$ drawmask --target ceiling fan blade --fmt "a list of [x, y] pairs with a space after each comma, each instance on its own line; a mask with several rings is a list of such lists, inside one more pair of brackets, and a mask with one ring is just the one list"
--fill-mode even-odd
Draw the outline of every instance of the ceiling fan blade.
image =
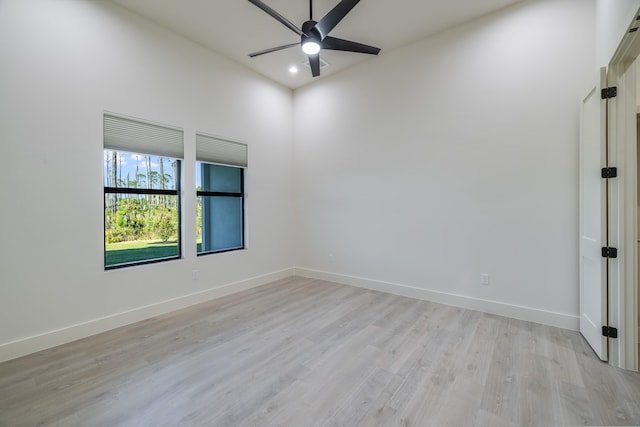
[[298, 42], [294, 43], [266, 49], [248, 54], [248, 56], [253, 58], [254, 57], [273, 52], [289, 48], [296, 46], [298, 46], [301, 44]]
[[321, 43], [322, 49], [332, 50], [345, 51], [369, 54], [376, 55], [380, 52], [380, 49], [375, 47], [355, 42], [327, 36]]
[[247, 0], [265, 12], [284, 25], [293, 31], [302, 37], [303, 33], [300, 28], [299, 28], [266, 4], [259, 0]]
[[320, 74], [320, 56], [321, 55], [317, 54], [315, 55], [308, 55], [309, 63], [312, 72], [312, 76], [317, 78]]
[[326, 38], [330, 32], [360, 0], [342, 0], [317, 23], [315, 27], [319, 32], [322, 39]]

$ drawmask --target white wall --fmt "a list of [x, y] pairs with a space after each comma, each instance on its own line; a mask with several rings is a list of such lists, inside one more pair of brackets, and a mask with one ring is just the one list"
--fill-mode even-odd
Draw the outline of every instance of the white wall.
[[[227, 60], [105, 1], [49, 0], [5, 0], [0, 2], [0, 121], [2, 201], [0, 212], [0, 360], [81, 336], [229, 291], [221, 286], [240, 281], [234, 289], [254, 285], [273, 278], [291, 266], [291, 235], [288, 225], [291, 219], [292, 93]], [[183, 176], [184, 260], [105, 272], [103, 267], [102, 114], [106, 110], [185, 128], [186, 137]], [[194, 187], [194, 135], [197, 130], [249, 143], [248, 198], [249, 250], [195, 258], [195, 196], [188, 190]], [[198, 269], [201, 279], [192, 279], [192, 271]], [[182, 298], [206, 290], [205, 294]]]
[[[416, 295], [576, 329], [578, 310], [578, 101], [595, 71], [595, 1], [576, 0], [543, 0], [523, 3], [374, 59], [294, 93], [295, 129], [295, 201], [297, 264], [304, 273], [409, 295]], [[479, 285], [480, 273], [490, 273], [490, 286]]]

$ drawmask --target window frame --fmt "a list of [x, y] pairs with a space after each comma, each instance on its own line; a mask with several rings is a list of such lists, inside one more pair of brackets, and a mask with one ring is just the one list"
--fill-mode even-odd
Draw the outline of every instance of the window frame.
[[[104, 186], [103, 195], [103, 232], [104, 246], [103, 250], [104, 266], [105, 271], [118, 269], [128, 267], [152, 264], [162, 262], [182, 259], [182, 217], [181, 210], [182, 206], [181, 195], [181, 185], [182, 163], [183, 159], [173, 158], [176, 162], [175, 190], [141, 188], [119, 187]], [[107, 220], [106, 215], [106, 196], [110, 194], [141, 195], [163, 195], [176, 196], [177, 220], [178, 225], [177, 230], [178, 238], [177, 240], [178, 254], [174, 256], [149, 259], [117, 264], [107, 265], [107, 251], [106, 224]], [[103, 152], [107, 150], [119, 153], [129, 153], [155, 156], [155, 154], [143, 153], [135, 153], [122, 150], [116, 150], [104, 147]], [[168, 156], [159, 156], [169, 158]]]
[[[206, 251], [198, 251], [196, 246], [196, 255], [199, 256], [244, 250], [246, 249], [246, 215], [245, 208], [246, 204], [245, 191], [245, 178], [246, 168], [238, 166], [225, 164], [215, 163], [200, 160], [196, 160], [196, 168], [200, 167], [203, 164], [235, 168], [240, 170], [240, 192], [217, 192], [198, 190], [196, 188], [196, 198], [203, 197], [223, 197], [227, 198], [232, 197], [241, 198], [241, 246], [232, 248], [221, 249]], [[201, 212], [203, 222], [204, 220], [204, 209]], [[203, 241], [205, 237], [202, 235]]]

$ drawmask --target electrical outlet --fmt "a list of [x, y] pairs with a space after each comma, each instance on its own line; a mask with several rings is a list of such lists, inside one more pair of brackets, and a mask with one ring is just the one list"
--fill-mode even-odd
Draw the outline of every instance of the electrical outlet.
[[480, 284], [483, 285], [489, 285], [490, 283], [490, 278], [489, 274], [485, 273], [481, 273], [483, 274], [480, 274]]
[[192, 273], [192, 279], [195, 280], [199, 280], [199, 270], [193, 270]]
[[329, 253], [328, 256], [328, 262], [331, 263], [333, 262], [334, 258], [333, 254], [331, 253]]

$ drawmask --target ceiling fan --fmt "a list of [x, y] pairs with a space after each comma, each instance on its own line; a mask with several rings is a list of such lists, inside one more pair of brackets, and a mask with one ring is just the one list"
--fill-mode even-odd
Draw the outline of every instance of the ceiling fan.
[[313, 1], [309, 0], [310, 19], [302, 24], [302, 28], [299, 28], [266, 4], [259, 0], [248, 0], [253, 4], [290, 29], [301, 37], [301, 42], [275, 47], [251, 53], [247, 56], [254, 57], [300, 45], [304, 53], [308, 55], [309, 64], [314, 78], [320, 75], [320, 49], [344, 51], [376, 55], [380, 52], [379, 48], [351, 41], [328, 36], [329, 32], [351, 11], [360, 0], [342, 0], [318, 22], [313, 20]]

